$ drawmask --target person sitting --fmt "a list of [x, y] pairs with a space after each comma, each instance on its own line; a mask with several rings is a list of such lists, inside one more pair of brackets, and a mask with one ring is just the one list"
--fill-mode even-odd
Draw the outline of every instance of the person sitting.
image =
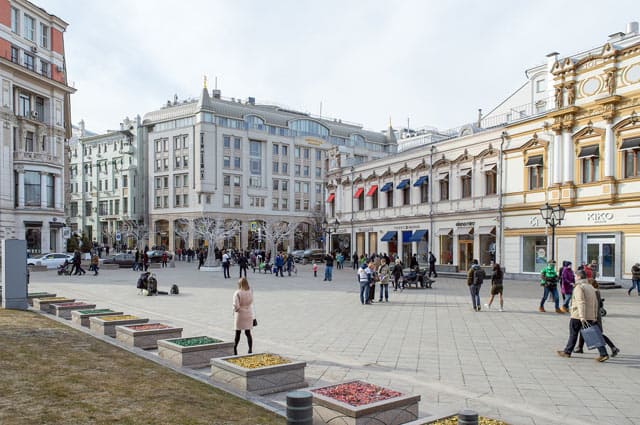
[[137, 282], [137, 289], [139, 289], [139, 293], [138, 293], [140, 296], [143, 292], [143, 290], [148, 290], [148, 279], [151, 274], [151, 272], [143, 272], [140, 276]]

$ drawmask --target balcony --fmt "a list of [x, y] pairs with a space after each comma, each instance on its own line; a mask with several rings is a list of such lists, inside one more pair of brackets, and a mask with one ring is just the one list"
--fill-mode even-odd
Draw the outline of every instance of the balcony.
[[42, 152], [33, 152], [21, 151], [17, 151], [13, 153], [13, 161], [38, 162], [44, 162], [48, 164], [63, 166], [63, 161], [62, 157], [58, 157], [48, 153]]

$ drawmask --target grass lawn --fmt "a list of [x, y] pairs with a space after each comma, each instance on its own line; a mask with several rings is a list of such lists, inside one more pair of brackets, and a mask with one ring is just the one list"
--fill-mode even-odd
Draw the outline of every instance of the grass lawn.
[[0, 309], [0, 425], [43, 424], [119, 424], [182, 424], [285, 424], [285, 419], [260, 407], [168, 369], [33, 312]]

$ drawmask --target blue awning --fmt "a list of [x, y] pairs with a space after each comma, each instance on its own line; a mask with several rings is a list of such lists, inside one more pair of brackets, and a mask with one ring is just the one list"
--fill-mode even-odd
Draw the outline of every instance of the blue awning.
[[425, 235], [427, 234], [427, 230], [416, 230], [411, 237], [409, 241], [412, 242], [419, 242], [423, 240]]
[[385, 192], [389, 191], [393, 189], [393, 182], [388, 182], [384, 184], [384, 185], [380, 190], [381, 192]]
[[427, 180], [428, 182], [428, 176], [421, 176], [414, 184], [413, 186], [416, 187], [420, 186], [426, 182]]
[[401, 181], [396, 188], [397, 189], [403, 189], [407, 186], [408, 186], [410, 181], [409, 179], [405, 179]]
[[381, 239], [381, 241], [388, 242], [392, 240], [397, 235], [397, 231], [389, 231], [385, 233], [385, 234]]

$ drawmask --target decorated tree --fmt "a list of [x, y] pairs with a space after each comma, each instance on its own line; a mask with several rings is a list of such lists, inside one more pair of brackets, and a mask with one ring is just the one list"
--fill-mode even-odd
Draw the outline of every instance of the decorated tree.
[[194, 235], [207, 241], [208, 252], [205, 267], [219, 266], [219, 261], [215, 257], [214, 248], [223, 249], [224, 241], [238, 234], [240, 227], [238, 221], [234, 220], [226, 222], [222, 217], [203, 216], [193, 220], [190, 227]]
[[278, 245], [288, 239], [293, 235], [297, 227], [298, 222], [286, 222], [275, 219], [265, 220], [262, 229], [264, 238], [267, 244], [267, 248], [271, 250], [271, 258], [275, 258]]
[[132, 239], [135, 241], [135, 248], [141, 248], [141, 243], [148, 239], [149, 235], [149, 230], [148, 226], [135, 220], [124, 220], [121, 226], [121, 233], [123, 237], [127, 240]]

